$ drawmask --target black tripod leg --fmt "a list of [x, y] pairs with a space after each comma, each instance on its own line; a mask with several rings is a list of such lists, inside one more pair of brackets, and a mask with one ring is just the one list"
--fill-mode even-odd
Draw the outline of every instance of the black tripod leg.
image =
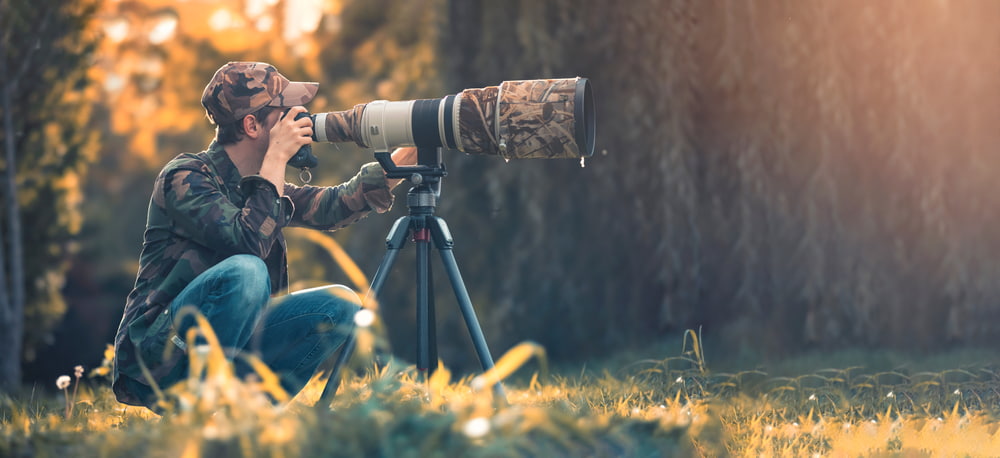
[[[362, 306], [367, 307], [373, 299], [377, 298], [392, 267], [399, 252], [405, 244], [410, 224], [410, 216], [398, 218], [386, 239], [387, 250], [373, 278], [372, 284], [364, 299]], [[356, 343], [356, 335], [352, 332], [348, 336], [334, 365], [319, 402], [328, 406], [339, 387], [341, 369], [353, 354]]]
[[429, 250], [430, 240], [429, 231], [423, 229], [415, 231], [414, 236], [416, 251], [416, 315], [418, 336], [417, 337], [417, 370], [428, 375], [432, 367], [431, 354], [434, 352], [431, 347], [431, 330], [434, 326], [432, 315], [433, 301], [430, 289], [430, 263]]
[[428, 375], [432, 375], [438, 367], [438, 350], [436, 336], [436, 312], [434, 286], [434, 278], [432, 266], [432, 262], [429, 249], [426, 263], [427, 267], [427, 290], [428, 298], [426, 335], [428, 356]]
[[[461, 276], [452, 248], [454, 243], [444, 219], [432, 216], [427, 218], [427, 225], [431, 232], [434, 242], [440, 253], [443, 265], [448, 276], [471, 337], [474, 346], [484, 371], [494, 368], [494, 363], [466, 287]], [[498, 381], [494, 386], [494, 393], [502, 399], [506, 399], [504, 389]]]

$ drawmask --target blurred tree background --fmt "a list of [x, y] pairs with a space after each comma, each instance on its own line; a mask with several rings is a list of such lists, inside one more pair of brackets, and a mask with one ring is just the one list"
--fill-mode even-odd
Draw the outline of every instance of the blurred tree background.
[[[26, 285], [61, 284], [61, 292], [29, 307], [59, 326], [32, 325], [25, 355], [26, 379], [49, 379], [78, 363], [94, 364], [115, 330], [136, 270], [152, 176], [175, 154], [203, 149], [213, 134], [199, 104], [200, 92], [216, 68], [228, 60], [269, 60], [292, 79], [321, 81], [321, 95], [309, 106], [312, 111], [342, 110], [369, 100], [427, 98], [516, 79], [585, 76], [592, 80], [598, 107], [597, 152], [582, 165], [576, 161], [504, 161], [495, 157], [451, 155], [438, 215], [446, 219], [456, 240], [456, 256], [494, 354], [526, 338], [542, 343], [556, 361], [576, 361], [653, 342], [702, 325], [707, 346], [717, 354], [780, 357], [808, 348], [863, 346], [926, 352], [957, 345], [990, 345], [1000, 334], [1000, 236], [1000, 195], [993, 174], [1000, 171], [1000, 112], [1000, 4], [989, 0], [759, 1], [640, 0], [612, 3], [590, 0], [357, 0], [105, 1], [89, 20], [102, 37], [99, 48], [74, 65], [88, 71], [76, 90], [90, 103], [59, 111], [77, 131], [100, 137], [73, 181], [48, 179], [77, 194], [80, 219], [64, 264], [40, 258], [45, 266], [69, 266], [25, 279]], [[388, 280], [383, 307], [394, 350], [405, 358], [413, 358], [412, 250], [406, 250]], [[389, 226], [407, 210], [401, 198], [390, 215], [377, 215], [333, 235], [370, 276], [380, 260]], [[438, 268], [438, 338], [446, 365], [474, 370], [474, 356], [444, 277]], [[291, 277], [301, 285], [348, 281], [327, 255], [303, 236], [289, 232]], [[347, 143], [314, 147], [321, 160], [315, 180], [333, 185], [351, 176], [371, 154]], [[67, 237], [41, 236], [52, 223], [27, 223], [26, 257], [67, 245]], [[26, 124], [21, 134], [50, 139], [50, 132]], [[52, 119], [50, 112], [19, 105], [18, 113]], [[38, 167], [18, 168], [20, 189], [28, 189], [28, 175]], [[0, 18], [8, 17], [17, 2], [0, 2]], [[82, 96], [56, 93], [64, 103]], [[21, 196], [23, 209], [37, 206]]]

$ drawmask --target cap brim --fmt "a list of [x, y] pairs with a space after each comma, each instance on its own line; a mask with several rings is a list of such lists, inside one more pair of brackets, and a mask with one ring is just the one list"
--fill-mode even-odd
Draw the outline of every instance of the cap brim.
[[270, 101], [269, 106], [288, 107], [303, 105], [312, 100], [318, 92], [318, 87], [319, 83], [315, 82], [300, 82], [290, 81], [287, 87], [279, 94]]

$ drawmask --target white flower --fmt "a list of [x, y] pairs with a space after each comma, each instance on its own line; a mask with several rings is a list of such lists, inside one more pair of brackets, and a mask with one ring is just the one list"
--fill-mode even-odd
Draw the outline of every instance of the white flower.
[[815, 394], [811, 394], [808, 399], [808, 400], [812, 401], [816, 401], [817, 399], [816, 395]]
[[463, 432], [467, 437], [474, 438], [479, 438], [485, 436], [491, 429], [490, 421], [486, 418], [482, 417], [477, 417], [466, 422], [463, 428]]
[[68, 375], [63, 375], [58, 377], [56, 383], [58, 389], [63, 390], [67, 389], [71, 383], [71, 379]]
[[372, 325], [375, 321], [376, 317], [374, 313], [370, 310], [366, 309], [362, 309], [355, 313], [354, 320], [359, 327], [366, 328]]
[[891, 391], [885, 396], [888, 398], [894, 398], [895, 396], [895, 395], [893, 391]]
[[84, 367], [80, 365], [76, 365], [74, 369], [75, 377], [79, 379], [83, 376], [84, 372]]

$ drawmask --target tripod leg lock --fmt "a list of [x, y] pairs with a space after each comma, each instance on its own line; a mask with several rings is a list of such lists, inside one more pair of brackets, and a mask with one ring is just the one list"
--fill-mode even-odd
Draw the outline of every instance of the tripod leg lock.
[[438, 249], [452, 249], [454, 242], [447, 225], [444, 219], [434, 216], [428, 218], [427, 223], [431, 233], [434, 242]]
[[405, 216], [396, 220], [386, 239], [386, 245], [389, 250], [400, 250], [405, 244], [407, 240], [407, 236], [409, 229], [410, 221], [411, 217]]

